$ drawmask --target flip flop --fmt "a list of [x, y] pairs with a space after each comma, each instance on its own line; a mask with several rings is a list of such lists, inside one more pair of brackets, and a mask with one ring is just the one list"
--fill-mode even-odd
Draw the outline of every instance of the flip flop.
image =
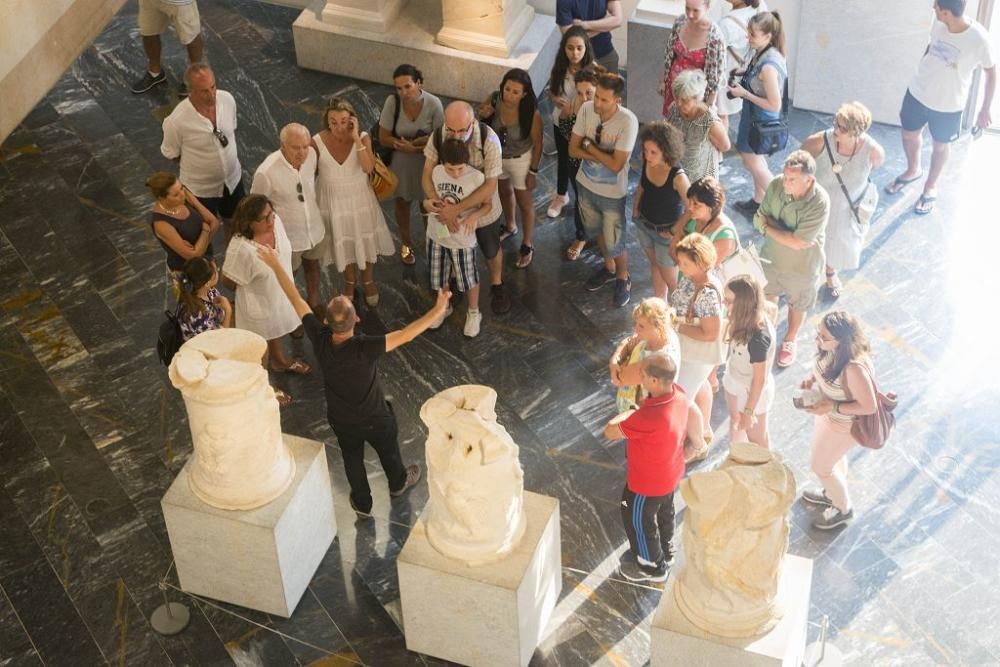
[[923, 174], [921, 173], [909, 179], [904, 179], [898, 176], [889, 184], [884, 187], [884, 192], [889, 195], [895, 195], [902, 191], [907, 185], [916, 181], [922, 178]]
[[522, 243], [519, 253], [519, 257], [516, 266], [519, 269], [527, 268], [532, 262], [534, 251], [534, 247]]
[[586, 245], [585, 241], [576, 240], [569, 246], [565, 252], [565, 256], [568, 261], [574, 261], [579, 258]]
[[270, 370], [281, 373], [291, 373], [300, 375], [304, 375], [309, 373], [311, 369], [310, 366], [301, 360], [295, 359], [287, 368], [279, 368], [272, 365]]
[[838, 299], [841, 295], [842, 283], [836, 273], [827, 273], [826, 276], [827, 279], [826, 286], [833, 300]]
[[934, 210], [936, 196], [929, 196], [925, 194], [921, 194], [914, 208], [914, 213], [918, 215], [926, 215], [930, 213]]
[[500, 242], [502, 243], [511, 237], [517, 234], [519, 230], [516, 226], [512, 229], [504, 228], [500, 235]]

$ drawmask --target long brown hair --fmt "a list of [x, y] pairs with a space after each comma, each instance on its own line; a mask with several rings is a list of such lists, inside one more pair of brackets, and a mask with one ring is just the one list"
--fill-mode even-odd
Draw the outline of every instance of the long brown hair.
[[196, 294], [215, 274], [217, 269], [213, 259], [202, 256], [198, 256], [188, 260], [182, 269], [178, 278], [179, 294], [178, 298], [184, 312], [190, 316], [204, 313], [207, 309], [207, 304]]
[[273, 212], [274, 207], [269, 198], [260, 194], [252, 194], [243, 198], [237, 206], [233, 218], [233, 225], [234, 233], [248, 239], [253, 239], [252, 223], [261, 220], [267, 206], [271, 206]]
[[767, 303], [762, 287], [752, 278], [745, 276], [738, 276], [730, 281], [726, 287], [734, 296], [732, 305], [727, 308], [728, 323], [725, 339], [738, 344], [747, 344], [754, 333], [766, 327]]
[[862, 329], [860, 322], [848, 312], [840, 310], [827, 313], [822, 320], [822, 324], [827, 330], [838, 342], [836, 350], [829, 352], [818, 349], [819, 363], [824, 379], [830, 382], [837, 381], [847, 364], [853, 361], [857, 361], [870, 354], [870, 344]]
[[762, 33], [770, 37], [770, 46], [773, 46], [780, 54], [785, 55], [785, 41], [784, 30], [782, 20], [778, 11], [774, 10], [771, 11], [761, 12], [753, 16], [748, 22], [748, 29], [755, 28]]

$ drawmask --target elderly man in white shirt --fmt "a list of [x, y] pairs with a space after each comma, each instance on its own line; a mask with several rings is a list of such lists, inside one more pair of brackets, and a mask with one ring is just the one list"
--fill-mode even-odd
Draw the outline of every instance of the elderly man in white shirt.
[[242, 170], [237, 153], [236, 137], [237, 117], [235, 100], [229, 92], [217, 90], [214, 74], [207, 64], [197, 63], [188, 67], [184, 75], [190, 96], [179, 103], [163, 122], [163, 140], [160, 152], [169, 159], [180, 160], [180, 180], [211, 212], [227, 223], [227, 235], [232, 234], [228, 229], [228, 222], [245, 193], [242, 183]]
[[280, 149], [272, 153], [260, 164], [253, 177], [250, 193], [266, 195], [271, 201], [274, 209], [283, 221], [292, 249], [292, 269], [297, 269], [300, 263], [303, 267], [308, 303], [314, 311], [322, 313], [325, 308], [319, 296], [320, 276], [320, 260], [323, 256], [323, 243], [326, 231], [317, 202], [315, 184], [318, 156], [311, 144], [311, 136], [308, 128], [298, 123], [289, 123], [280, 132]]

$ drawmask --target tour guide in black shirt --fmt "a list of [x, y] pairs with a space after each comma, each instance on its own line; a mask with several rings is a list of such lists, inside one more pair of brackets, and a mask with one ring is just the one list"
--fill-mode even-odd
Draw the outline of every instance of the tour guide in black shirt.
[[303, 323], [305, 331], [311, 341], [323, 375], [329, 422], [341, 447], [346, 473], [351, 489], [350, 505], [360, 517], [371, 517], [372, 500], [363, 458], [365, 441], [373, 446], [384, 469], [392, 497], [401, 495], [420, 479], [420, 465], [403, 466], [398, 443], [398, 426], [390, 405], [386, 401], [377, 377], [377, 363], [382, 354], [393, 350], [413, 340], [427, 329], [446, 310], [451, 294], [446, 290], [439, 291], [435, 305], [429, 312], [400, 330], [376, 336], [355, 332], [355, 325], [360, 322], [351, 300], [344, 296], [337, 296], [327, 304], [327, 327], [321, 323], [282, 268], [273, 249], [259, 248], [258, 255], [274, 271], [281, 286]]

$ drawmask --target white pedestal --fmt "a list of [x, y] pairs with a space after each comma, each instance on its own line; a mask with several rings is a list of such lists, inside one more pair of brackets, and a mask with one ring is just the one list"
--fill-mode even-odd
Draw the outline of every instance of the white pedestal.
[[552, 16], [534, 15], [520, 39], [508, 47], [511, 54], [507, 57], [474, 53], [438, 44], [435, 39], [442, 26], [442, 8], [440, 0], [409, 0], [402, 7], [399, 14], [384, 31], [369, 31], [319, 20], [313, 11], [304, 10], [292, 25], [297, 61], [300, 67], [389, 84], [393, 69], [402, 62], [412, 64], [425, 73], [427, 89], [439, 95], [478, 102], [497, 88], [504, 73], [513, 68], [521, 68], [529, 73], [536, 93], [543, 92], [561, 38]]
[[205, 504], [190, 489], [187, 465], [182, 469], [161, 502], [172, 551], [181, 587], [184, 591], [284, 617], [290, 616], [334, 538], [336, 529], [331, 486], [323, 443], [284, 434], [284, 439], [296, 463], [296, 474], [288, 489], [280, 496], [266, 505], [253, 510], [221, 510]]
[[505, 58], [510, 56], [534, 18], [534, 9], [523, 0], [442, 0], [443, 28], [437, 33], [437, 42], [465, 51]]
[[742, 667], [799, 667], [802, 663], [806, 640], [812, 570], [812, 560], [786, 554], [779, 581], [778, 599], [785, 615], [773, 629], [762, 635], [750, 638], [728, 638], [710, 634], [691, 624], [677, 607], [673, 599], [672, 583], [664, 592], [654, 617], [651, 629], [651, 667], [717, 667], [721, 665], [738, 665]]
[[405, 0], [328, 0], [322, 11], [323, 22], [340, 25], [347, 28], [377, 32], [384, 32], [392, 23], [396, 19]]
[[637, 117], [641, 124], [662, 119], [663, 96], [657, 93], [658, 84], [663, 74], [664, 50], [667, 38], [676, 18], [684, 12], [684, 3], [677, 0], [640, 0], [635, 12], [628, 22], [628, 75], [627, 106]]
[[528, 664], [555, 605], [561, 588], [561, 549], [558, 499], [525, 491], [524, 498], [527, 527], [519, 547], [503, 560], [479, 567], [470, 567], [442, 555], [429, 544], [422, 520], [418, 520], [397, 560], [398, 575], [406, 646], [409, 650], [466, 665], [485, 666], [524, 666]]

